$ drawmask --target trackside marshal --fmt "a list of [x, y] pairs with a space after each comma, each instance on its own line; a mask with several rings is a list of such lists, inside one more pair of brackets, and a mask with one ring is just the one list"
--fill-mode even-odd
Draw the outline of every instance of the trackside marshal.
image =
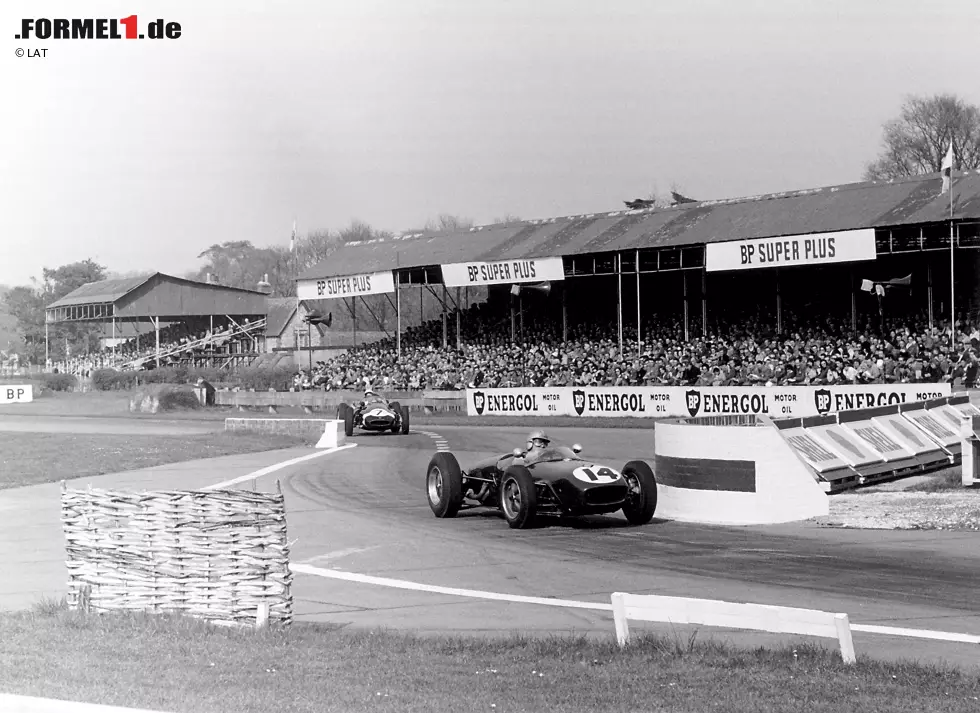
[[552, 258], [539, 258], [519, 259], [489, 262], [478, 262], [447, 264], [442, 266], [443, 280], [447, 287], [461, 287], [478, 285], [505, 284], [564, 280], [564, 270], [562, 258], [554, 257]]
[[706, 271], [724, 271], [756, 268], [781, 267], [874, 260], [876, 256], [874, 229], [857, 230], [755, 239], [727, 242], [711, 243], [707, 244]]

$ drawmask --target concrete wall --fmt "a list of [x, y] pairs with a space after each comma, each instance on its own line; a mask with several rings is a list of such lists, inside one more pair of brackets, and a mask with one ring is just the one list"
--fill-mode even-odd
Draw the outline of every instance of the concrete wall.
[[770, 524], [798, 521], [828, 514], [829, 500], [809, 470], [781, 437], [778, 431], [771, 427], [704, 425], [662, 422], [656, 428], [655, 445], [658, 494], [657, 516], [680, 521], [710, 524]]

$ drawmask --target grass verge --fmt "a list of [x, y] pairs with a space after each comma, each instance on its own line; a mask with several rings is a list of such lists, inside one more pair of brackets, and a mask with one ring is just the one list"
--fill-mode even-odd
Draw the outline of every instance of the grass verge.
[[206, 711], [216, 713], [398, 710], [403, 711], [597, 711], [658, 710], [681, 711], [849, 711], [903, 713], [976, 711], [980, 703], [980, 677], [956, 669], [907, 663], [884, 663], [862, 658], [853, 666], [844, 665], [836, 652], [812, 646], [746, 650], [715, 642], [644, 636], [622, 652], [613, 641], [571, 637], [488, 639], [453, 637], [425, 637], [380, 631], [350, 631], [322, 625], [297, 623], [289, 629], [258, 632], [227, 629], [176, 616], [137, 614], [84, 615], [50, 603], [27, 612], [0, 615], [0, 690], [12, 693], [169, 711]]
[[214, 433], [184, 436], [0, 432], [0, 489], [131, 470], [191, 460], [309, 445], [304, 439], [290, 436], [218, 431]]

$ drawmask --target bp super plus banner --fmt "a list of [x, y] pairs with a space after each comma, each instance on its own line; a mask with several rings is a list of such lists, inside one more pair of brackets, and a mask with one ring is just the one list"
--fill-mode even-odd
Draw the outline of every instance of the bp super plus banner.
[[31, 384], [25, 384], [23, 385], [0, 385], [0, 404], [25, 403], [33, 401], [33, 388]]
[[613, 417], [664, 418], [754, 414], [775, 417], [806, 417], [848, 410], [913, 402], [951, 395], [951, 385], [947, 383], [928, 384], [752, 387], [548, 387], [467, 389], [467, 415], [474, 416], [557, 415], [587, 417]]

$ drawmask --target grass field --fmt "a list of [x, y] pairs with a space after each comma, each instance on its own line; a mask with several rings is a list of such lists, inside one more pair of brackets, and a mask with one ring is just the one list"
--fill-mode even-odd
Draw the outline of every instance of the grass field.
[[777, 711], [905, 713], [976, 711], [980, 705], [980, 678], [957, 670], [911, 664], [886, 664], [862, 659], [849, 668], [830, 650], [805, 646], [768, 650], [738, 650], [719, 643], [645, 637], [621, 652], [611, 638], [494, 639], [423, 637], [379, 631], [348, 631], [321, 625], [296, 623], [290, 629], [256, 632], [214, 627], [181, 617], [144, 615], [83, 615], [49, 603], [28, 612], [0, 615], [0, 690], [5, 692], [159, 710], [217, 713], [300, 713], [328, 711], [568, 711]]
[[310, 445], [296, 437], [217, 431], [207, 434], [180, 436], [0, 432], [0, 489], [131, 470], [190, 460]]

